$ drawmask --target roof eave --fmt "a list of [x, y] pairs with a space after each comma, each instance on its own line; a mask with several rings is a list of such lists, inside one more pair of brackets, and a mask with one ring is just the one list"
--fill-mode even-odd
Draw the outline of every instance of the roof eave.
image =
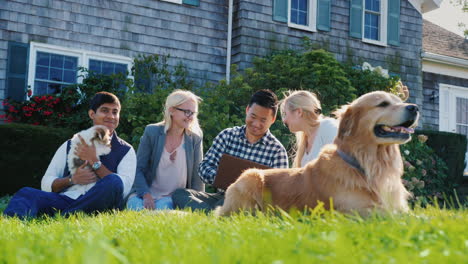
[[440, 7], [442, 0], [409, 0], [409, 1], [416, 9], [419, 13], [423, 14], [436, 9]]
[[468, 60], [466, 59], [457, 58], [428, 52], [423, 52], [421, 56], [422, 56], [423, 61], [430, 61], [458, 67], [464, 68], [468, 68]]

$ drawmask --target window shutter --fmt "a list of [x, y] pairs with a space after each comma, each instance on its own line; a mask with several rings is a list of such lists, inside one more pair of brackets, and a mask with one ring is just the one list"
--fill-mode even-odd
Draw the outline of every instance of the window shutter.
[[6, 90], [7, 92], [6, 97], [19, 101], [25, 100], [25, 96], [27, 88], [28, 59], [28, 50], [29, 46], [27, 43], [9, 42], [8, 51], [7, 65], [6, 80]]
[[318, 0], [317, 5], [317, 29], [324, 31], [330, 31], [330, 23], [331, 1], [329, 0]]
[[185, 4], [195, 6], [199, 6], [199, 0], [183, 0], [183, 4]]
[[273, 20], [280, 22], [288, 22], [288, 0], [273, 0]]
[[389, 0], [388, 3], [388, 7], [387, 36], [387, 40], [388, 44], [395, 46], [399, 46], [400, 44], [400, 29], [399, 25], [400, 15], [400, 0]]
[[363, 1], [361, 0], [351, 0], [350, 7], [350, 36], [353, 37], [358, 38], [362, 38], [362, 26], [363, 6]]

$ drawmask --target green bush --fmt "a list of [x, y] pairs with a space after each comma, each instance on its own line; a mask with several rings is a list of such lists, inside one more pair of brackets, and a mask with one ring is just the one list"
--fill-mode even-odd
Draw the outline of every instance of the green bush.
[[22, 187], [28, 186], [40, 189], [40, 182], [52, 158], [59, 146], [73, 135], [73, 131], [66, 129], [54, 128], [24, 124], [5, 124], [0, 126], [0, 136], [3, 140], [0, 143], [0, 167], [2, 171], [3, 178], [0, 187], [0, 196], [8, 194], [12, 194]]
[[401, 151], [404, 162], [404, 169], [403, 182], [406, 187], [413, 195], [411, 202], [420, 202], [422, 206], [432, 202], [435, 197], [442, 198], [446, 195], [451, 195], [455, 186], [455, 183], [449, 179], [447, 165], [427, 143], [431, 140], [431, 137], [426, 136], [419, 131], [417, 136], [414, 136], [412, 140], [408, 143], [400, 146]]
[[465, 155], [467, 148], [467, 139], [465, 135], [447, 132], [428, 130], [421, 130], [416, 132], [419, 134], [424, 134], [428, 136], [427, 145], [431, 147], [435, 151], [439, 157], [443, 159], [447, 165], [448, 169], [448, 181], [453, 184], [453, 183], [458, 184], [462, 181], [465, 165]]

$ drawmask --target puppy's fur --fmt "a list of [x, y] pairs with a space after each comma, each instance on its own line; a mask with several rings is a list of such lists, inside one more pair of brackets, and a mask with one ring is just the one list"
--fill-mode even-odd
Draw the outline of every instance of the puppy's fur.
[[85, 162], [75, 155], [75, 151], [77, 147], [77, 144], [81, 142], [78, 136], [79, 135], [85, 140], [86, 144], [90, 145], [94, 144], [96, 148], [96, 152], [97, 156], [100, 156], [109, 154], [111, 150], [111, 142], [109, 132], [107, 127], [101, 125], [97, 125], [85, 130], [84, 130], [74, 135], [71, 140], [70, 150], [68, 154], [68, 158], [67, 161], [70, 173], [74, 175], [78, 167], [79, 167]]
[[[404, 212], [408, 210], [407, 199], [409, 194], [403, 185], [401, 179], [403, 172], [403, 164], [398, 144], [403, 144], [410, 140], [419, 116], [417, 105], [404, 103], [396, 96], [383, 92], [373, 92], [362, 96], [349, 105], [343, 107], [336, 113], [340, 120], [338, 135], [333, 144], [327, 145], [323, 148], [318, 158], [310, 162], [304, 168], [284, 169], [271, 169], [267, 170], [251, 169], [247, 170], [227, 189], [224, 205], [217, 208], [215, 214], [220, 215], [228, 215], [243, 210], [260, 210], [265, 211], [269, 205], [286, 210], [294, 208], [301, 210], [305, 208], [314, 208], [320, 202], [324, 202], [325, 208], [329, 209], [331, 199], [335, 209], [345, 213], [356, 211], [362, 215], [366, 215], [373, 209], [394, 212]], [[356, 161], [348, 162], [339, 154], [338, 150]]]

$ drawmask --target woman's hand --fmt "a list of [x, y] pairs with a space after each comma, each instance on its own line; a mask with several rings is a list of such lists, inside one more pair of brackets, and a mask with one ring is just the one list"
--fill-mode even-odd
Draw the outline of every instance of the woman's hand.
[[149, 193], [145, 193], [143, 197], [143, 202], [144, 208], [150, 210], [154, 210], [155, 208], [154, 204], [154, 200], [151, 194]]

